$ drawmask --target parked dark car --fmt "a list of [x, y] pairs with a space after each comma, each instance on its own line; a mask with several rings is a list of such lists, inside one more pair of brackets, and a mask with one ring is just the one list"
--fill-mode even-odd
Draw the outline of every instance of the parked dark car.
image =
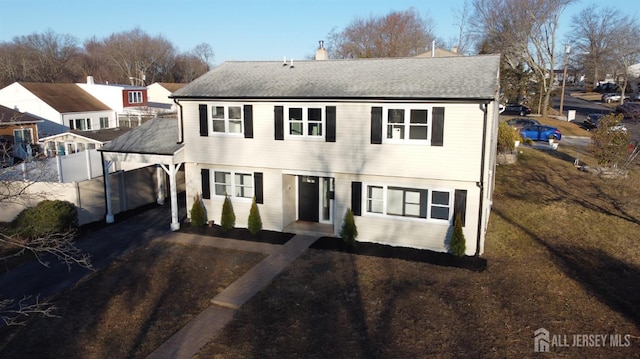
[[[593, 113], [588, 115], [586, 120], [583, 123], [585, 128], [590, 131], [599, 128], [601, 119], [605, 116], [605, 114], [599, 113]], [[619, 124], [614, 126], [610, 127], [610, 130], [616, 130], [627, 131], [626, 127], [621, 124]]]
[[589, 130], [594, 129], [598, 127], [598, 124], [601, 118], [605, 116], [605, 114], [599, 113], [590, 113], [592, 114], [588, 114], [586, 118], [583, 122], [585, 129]]
[[551, 138], [558, 140], [561, 140], [561, 133], [557, 128], [549, 126], [539, 125], [532, 126], [526, 127], [519, 131], [519, 132], [523, 139], [527, 139], [528, 138], [535, 141], [546, 141]]
[[507, 121], [506, 122], [509, 126], [514, 127], [518, 129], [521, 129], [525, 127], [533, 126], [537, 125], [541, 125], [538, 121], [533, 119], [527, 118], [515, 118]]
[[621, 90], [620, 86], [614, 83], [602, 83], [595, 87], [594, 88], [594, 92], [606, 93], [621, 92]]
[[616, 114], [623, 114], [625, 119], [640, 120], [640, 103], [627, 102], [622, 105], [618, 105], [615, 110]]
[[501, 114], [506, 115], [514, 115], [525, 116], [531, 113], [531, 109], [528, 107], [524, 105], [516, 104], [506, 104], [504, 109], [501, 113]]

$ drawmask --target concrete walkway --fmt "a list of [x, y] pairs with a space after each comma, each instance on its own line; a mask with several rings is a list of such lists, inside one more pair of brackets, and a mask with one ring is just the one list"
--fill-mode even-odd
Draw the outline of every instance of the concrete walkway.
[[212, 305], [202, 312], [148, 356], [147, 359], [166, 358], [191, 358], [215, 336], [226, 324], [232, 320], [237, 310], [252, 297], [266, 286], [292, 262], [302, 254], [318, 237], [307, 235], [296, 235], [284, 245], [277, 245], [237, 240], [221, 238], [213, 240], [209, 237], [182, 233], [172, 233], [160, 239], [176, 243], [215, 246], [221, 248], [264, 253], [268, 256], [211, 300]]

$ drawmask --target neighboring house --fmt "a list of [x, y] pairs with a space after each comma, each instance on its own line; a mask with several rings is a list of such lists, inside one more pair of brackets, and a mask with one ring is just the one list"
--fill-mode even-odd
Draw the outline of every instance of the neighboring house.
[[122, 127], [124, 128], [116, 128], [96, 130], [86, 131], [71, 130], [67, 132], [39, 139], [43, 146], [43, 150], [47, 157], [53, 157], [59, 155], [63, 156], [69, 154], [101, 148], [106, 144], [130, 130], [130, 128]]
[[96, 84], [92, 76], [87, 76], [87, 83], [77, 83], [78, 86], [90, 94], [104, 103], [116, 112], [118, 126], [123, 127], [134, 127], [138, 126], [147, 119], [154, 116], [160, 109], [150, 107], [147, 94], [147, 88], [143, 86], [124, 85], [114, 84]]
[[172, 94], [179, 103], [181, 116], [178, 143], [183, 143], [187, 206], [191, 209], [195, 196], [201, 196], [209, 220], [219, 222], [225, 195], [232, 200], [237, 227], [246, 227], [252, 198], [256, 196], [264, 229], [282, 231], [309, 230], [338, 236], [348, 207], [355, 213], [359, 240], [413, 248], [446, 251], [452, 231], [454, 217], [459, 214], [463, 221], [467, 255], [482, 255], [493, 190], [498, 117], [499, 55], [437, 58], [423, 57], [378, 59], [281, 62], [226, 62]]
[[13, 165], [15, 159], [26, 160], [31, 156], [36, 155], [38, 151], [38, 133], [37, 124], [43, 122], [43, 120], [11, 109], [4, 106], [0, 105], [0, 166], [3, 167]]
[[149, 105], [158, 108], [163, 108], [168, 112], [174, 114], [177, 112], [177, 106], [169, 96], [173, 93], [186, 85], [187, 84], [181, 83], [171, 83], [157, 82], [147, 86], [147, 90]]
[[69, 129], [88, 130], [115, 127], [116, 122], [115, 112], [105, 104], [85, 91], [75, 84], [69, 83], [38, 83], [16, 82], [0, 90], [0, 104], [5, 106], [46, 120], [39, 126], [40, 136], [48, 136], [64, 132]]

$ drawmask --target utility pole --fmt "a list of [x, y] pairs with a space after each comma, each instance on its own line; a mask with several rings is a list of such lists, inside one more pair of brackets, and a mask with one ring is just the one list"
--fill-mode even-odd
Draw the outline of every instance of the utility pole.
[[564, 98], [566, 82], [567, 72], [568, 62], [570, 51], [570, 47], [567, 43], [567, 45], [565, 45], [565, 56], [564, 67], [562, 83], [562, 87], [560, 103], [560, 115], [562, 116], [563, 114]]

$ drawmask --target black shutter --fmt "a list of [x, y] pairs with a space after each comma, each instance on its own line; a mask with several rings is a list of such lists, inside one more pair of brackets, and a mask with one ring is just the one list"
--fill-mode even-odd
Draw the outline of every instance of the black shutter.
[[445, 111], [444, 107], [434, 107], [432, 117], [432, 123], [431, 146], [443, 146], [444, 119], [444, 111]]
[[253, 138], [253, 126], [252, 109], [252, 105], [244, 105], [243, 111], [244, 113], [244, 137], [247, 138]]
[[201, 169], [201, 177], [202, 197], [204, 199], [210, 199], [210, 173], [209, 169]]
[[353, 214], [359, 216], [361, 215], [362, 193], [362, 182], [352, 182], [351, 185], [352, 196], [351, 205]]
[[326, 142], [336, 142], [336, 106], [326, 106]]
[[200, 136], [208, 136], [208, 116], [207, 105], [200, 104], [199, 107], [199, 116], [200, 132]]
[[255, 172], [254, 175], [254, 184], [255, 188], [254, 192], [256, 199], [256, 203], [261, 204], [265, 203], [264, 202], [263, 191], [263, 173]]
[[274, 109], [274, 130], [275, 140], [284, 140], [284, 121], [283, 106], [275, 106]]
[[371, 144], [382, 144], [382, 125], [383, 127], [382, 118], [382, 107], [372, 107], [371, 112]]
[[428, 204], [428, 190], [420, 190], [420, 215], [419, 213], [420, 218], [427, 218]]
[[465, 226], [466, 204], [467, 190], [455, 190], [454, 201], [454, 221], [457, 214], [460, 214], [461, 218], [462, 225]]

